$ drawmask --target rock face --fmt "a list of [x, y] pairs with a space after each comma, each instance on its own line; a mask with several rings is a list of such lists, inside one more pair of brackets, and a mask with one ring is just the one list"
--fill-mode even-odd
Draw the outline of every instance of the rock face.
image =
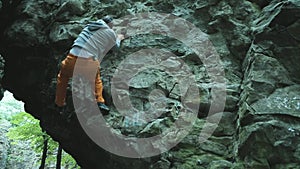
[[[1, 1], [0, 7], [1, 29], [0, 52], [5, 61], [5, 69], [0, 66], [0, 77], [4, 73], [0, 88], [13, 92], [16, 99], [24, 101], [26, 111], [41, 121], [41, 126], [56, 140], [60, 142], [64, 149], [74, 157], [83, 168], [131, 168], [175, 169], [212, 168], [297, 168], [300, 162], [299, 155], [299, 99], [300, 77], [299, 70], [300, 36], [299, 2], [295, 0], [280, 0], [266, 1], [247, 0], [235, 1], [215, 0], [187, 2], [183, 1], [159, 1], [149, 0], [145, 2], [125, 1], [60, 1], [30, 1]], [[77, 83], [72, 91], [68, 90], [67, 107], [65, 115], [59, 115], [54, 105], [56, 78], [60, 62], [65, 56], [74, 40], [84, 25], [91, 19], [96, 19], [107, 14], [114, 14], [116, 24], [114, 28], [119, 32], [129, 27], [134, 29], [127, 29], [129, 37], [123, 41], [121, 48], [117, 53], [109, 53], [100, 65], [104, 86], [104, 93], [107, 103], [113, 109], [105, 119], [115, 132], [134, 137], [147, 138], [167, 131], [181, 117], [184, 108], [199, 102], [195, 118], [180, 120], [182, 129], [192, 120], [193, 124], [186, 136], [174, 147], [166, 152], [162, 147], [167, 142], [152, 142], [141, 147], [135, 141], [130, 145], [124, 144], [122, 148], [136, 147], [135, 153], [139, 154], [148, 149], [165, 152], [149, 158], [127, 158], [116, 155], [97, 145], [84, 130], [80, 122], [90, 129], [95, 129], [101, 117], [92, 113], [89, 108], [96, 105], [90, 104], [74, 104], [74, 100], [84, 101], [92, 95], [77, 89], [86, 89], [87, 85], [81, 78], [72, 80]], [[213, 107], [221, 107], [222, 103], [213, 104], [218, 94], [213, 92], [216, 86], [222, 85], [222, 81], [215, 81], [208, 70], [216, 70], [220, 67], [224, 69], [226, 86], [226, 103], [223, 111], [213, 111]], [[121, 17], [145, 12], [169, 13], [181, 19], [174, 19], [168, 28], [162, 27], [169, 18], [159, 18], [154, 21], [150, 18], [128, 22]], [[160, 115], [148, 116], [153, 120], [146, 122], [139, 117], [124, 118], [121, 111], [126, 109], [130, 102], [135, 110], [153, 113], [159, 109]], [[205, 37], [210, 40], [221, 60], [220, 65], [213, 62], [214, 58], [210, 48], [202, 49], [209, 53], [199, 53], [191, 48], [200, 46], [191, 44], [195, 40], [206, 42]], [[184, 29], [188, 24], [184, 19], [203, 31], [199, 36], [189, 36], [189, 29]], [[144, 34], [140, 30], [152, 30], [148, 21], [153, 21], [159, 26], [160, 32]], [[203, 136], [214, 130], [211, 137], [203, 143], [199, 139], [199, 135], [205, 127], [209, 129]], [[181, 30], [182, 34], [174, 34], [180, 38], [170, 38], [170, 32], [160, 30]], [[189, 87], [189, 78], [185, 79], [181, 77], [191, 77], [196, 81], [194, 88]], [[160, 55], [156, 53], [158, 48], [173, 52]], [[133, 75], [125, 85], [121, 80], [129, 74]], [[157, 65], [168, 68], [169, 72], [150, 66]], [[74, 107], [82, 111], [82, 114], [75, 114]], [[109, 142], [111, 138], [97, 138]], [[184, 67], [191, 72], [192, 76], [185, 72]], [[213, 121], [222, 116], [221, 122]], [[118, 98], [114, 97], [114, 92], [118, 92]], [[129, 113], [136, 115], [136, 112], [124, 111]], [[201, 96], [188, 98], [196, 94]], [[199, 59], [199, 54], [206, 59]], [[119, 78], [114, 78], [119, 71]], [[189, 41], [181, 41], [180, 37]], [[183, 98], [182, 90], [186, 94]], [[181, 138], [180, 131], [177, 138]], [[171, 27], [177, 25], [176, 29]], [[111, 90], [114, 86], [116, 90]]]
[[296, 1], [285, 1], [281, 2], [273, 1], [263, 9], [259, 17], [253, 22], [252, 31], [255, 36], [254, 40], [243, 63], [244, 77], [242, 85], [241, 99], [239, 103], [239, 113], [238, 128], [239, 134], [237, 135], [238, 143], [236, 150], [241, 160], [247, 162], [245, 167], [252, 168], [298, 168], [299, 159], [297, 153], [299, 150], [299, 138], [298, 140], [299, 127], [298, 123], [299, 113], [299, 67], [294, 64], [299, 62], [299, 25], [299, 17], [293, 15], [299, 12], [300, 3]]

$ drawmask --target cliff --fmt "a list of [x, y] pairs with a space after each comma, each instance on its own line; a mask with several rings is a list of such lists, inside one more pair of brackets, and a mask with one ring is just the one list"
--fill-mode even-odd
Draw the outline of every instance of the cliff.
[[[0, 55], [1, 94], [5, 90], [12, 92], [17, 99], [25, 102], [25, 110], [39, 120], [41, 126], [54, 139], [61, 143], [65, 151], [71, 154], [83, 168], [95, 168], [112, 169], [116, 168], [129, 169], [151, 168], [155, 169], [234, 168], [299, 168], [300, 158], [299, 152], [300, 72], [299, 64], [300, 42], [300, 2], [296, 0], [248, 0], [166, 1], [149, 0], [142, 2], [125, 0], [109, 1], [62, 0], [58, 1], [51, 0], [43, 1], [2, 0], [0, 4]], [[54, 106], [55, 85], [60, 63], [67, 53], [73, 41], [86, 23], [90, 20], [94, 20], [108, 14], [113, 15], [115, 19], [115, 31], [120, 32], [127, 28], [128, 37], [122, 42], [120, 50], [116, 53], [109, 53], [101, 63], [101, 73], [104, 86], [104, 95], [108, 104], [112, 109], [109, 115], [103, 118], [94, 112], [95, 103], [86, 101], [91, 97], [86, 82], [81, 79], [73, 79], [76, 83], [68, 88], [67, 109], [65, 114], [60, 115]], [[130, 110], [146, 112], [151, 120], [139, 117], [125, 118], [122, 113], [136, 114]], [[140, 138], [149, 138], [160, 134], [166, 134], [153, 141], [139, 142]], [[120, 143], [116, 141], [126, 134], [126, 141]], [[127, 154], [112, 153], [113, 150]], [[97, 141], [102, 142], [104, 146], [99, 146]], [[122, 80], [129, 80], [125, 86]], [[96, 132], [91, 136], [87, 131]]]

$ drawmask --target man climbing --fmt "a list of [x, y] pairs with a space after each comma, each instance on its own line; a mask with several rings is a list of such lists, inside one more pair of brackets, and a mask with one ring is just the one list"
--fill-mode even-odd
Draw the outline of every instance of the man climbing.
[[55, 103], [61, 110], [65, 105], [66, 92], [69, 79], [73, 76], [74, 66], [77, 61], [76, 70], [84, 73], [85, 77], [91, 82], [89, 83], [95, 83], [95, 97], [98, 105], [102, 113], [106, 114], [109, 112], [109, 108], [105, 105], [105, 101], [102, 94], [103, 89], [102, 82], [100, 76], [100, 62], [105, 55], [109, 50], [115, 46], [120, 47], [120, 41], [124, 39], [124, 34], [117, 34], [112, 30], [113, 24], [113, 18], [109, 16], [106, 16], [101, 19], [90, 23], [86, 25], [79, 35], [75, 40], [69, 53], [66, 57], [61, 63], [61, 67], [59, 72], [57, 76], [57, 81]]

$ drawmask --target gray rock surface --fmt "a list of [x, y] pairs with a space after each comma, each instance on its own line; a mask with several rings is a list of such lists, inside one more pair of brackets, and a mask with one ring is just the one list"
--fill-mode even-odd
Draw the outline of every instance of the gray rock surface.
[[244, 166], [247, 168], [300, 168], [296, 165], [298, 162], [297, 156], [299, 142], [298, 138], [299, 104], [299, 85], [298, 66], [295, 64], [299, 62], [299, 56], [296, 51], [299, 51], [299, 42], [292, 32], [294, 32], [293, 26], [299, 22], [299, 17], [293, 15], [299, 12], [299, 1], [272, 1], [270, 4], [265, 6], [259, 16], [253, 23], [252, 29], [255, 38], [248, 52], [243, 64], [244, 76], [239, 107], [238, 131], [236, 149], [237, 154], [240, 160], [246, 162]]
[[[116, 1], [59, 1], [49, 0], [47, 1], [26, 1], [2, 4], [0, 13], [1, 21], [0, 52], [5, 60], [5, 73], [1, 83], [3, 88], [12, 91], [17, 98], [25, 102], [26, 111], [41, 120], [41, 125], [53, 138], [61, 143], [64, 149], [74, 157], [83, 168], [151, 168], [155, 169], [234, 168], [299, 168], [299, 141], [298, 137], [299, 127], [299, 84], [300, 80], [299, 67], [300, 39], [299, 35], [300, 25], [299, 17], [300, 3], [296, 0], [248, 0], [235, 1], [231, 0], [183, 1], [161, 1], [149, 0], [142, 2], [120, 0]], [[64, 58], [72, 43], [81, 29], [88, 21], [108, 14], [114, 14], [116, 24], [114, 28], [118, 32], [127, 27], [136, 29], [128, 29], [128, 35], [134, 35], [123, 41], [121, 48], [116, 54], [109, 53], [101, 63], [101, 70], [104, 86], [104, 93], [107, 103], [112, 109], [110, 115], [106, 116], [107, 123], [120, 133], [138, 137], [148, 137], [168, 130], [180, 116], [180, 109], [186, 106], [181, 100], [181, 90], [186, 91], [192, 97], [196, 89], [188, 89], [188, 85], [181, 88], [176, 82], [176, 78], [186, 83], [190, 80], [181, 78], [185, 63], [194, 76], [201, 99], [186, 98], [189, 104], [200, 103], [193, 127], [186, 137], [170, 150], [155, 157], [135, 159], [121, 157], [110, 153], [97, 146], [84, 132], [78, 122], [74, 110], [72, 96], [83, 101], [93, 93], [84, 93], [80, 90], [88, 85], [81, 79], [72, 79], [77, 82], [73, 92], [69, 89], [67, 112], [62, 118], [53, 106], [56, 78], [60, 61]], [[224, 110], [208, 115], [210, 107], [220, 105], [211, 103], [216, 96], [212, 89], [221, 84], [212, 82], [213, 77], [209, 76], [207, 63], [212, 64], [211, 68], [220, 68], [213, 61], [215, 57], [207, 57], [210, 53], [200, 53], [206, 58], [202, 61], [191, 48], [199, 44], [188, 45], [196, 39], [192, 38], [183, 44], [180, 40], [164, 36], [169, 34], [156, 34], [136, 35], [141, 30], [151, 29], [147, 23], [151, 18], [127, 24], [121, 17], [143, 12], [169, 13], [188, 21], [200, 29], [204, 34], [196, 38], [208, 38], [214, 46], [220, 57], [224, 69], [226, 85], [226, 102]], [[155, 118], [147, 123], [138, 117], [124, 118], [117, 109], [111, 89], [114, 82], [123, 100], [117, 103], [127, 109], [128, 98], [124, 97], [129, 94], [130, 101], [136, 110], [153, 112], [153, 108], [160, 113], [148, 115]], [[78, 105], [88, 127], [94, 127], [100, 117], [88, 110], [93, 104]], [[206, 142], [199, 142], [199, 136], [204, 126], [211, 130], [216, 129]], [[113, 77], [118, 69], [122, 78], [131, 73], [135, 74], [127, 86]], [[121, 67], [122, 62], [132, 54], [148, 48], [152, 50], [141, 54]], [[152, 66], [157, 64], [175, 72], [173, 76]], [[154, 49], [164, 49], [174, 54], [157, 55]], [[165, 142], [154, 142], [142, 148], [157, 147]], [[182, 29], [181, 37], [188, 37], [188, 29]], [[163, 25], [163, 19], [157, 19], [157, 25]], [[135, 142], [136, 151], [140, 153], [141, 149]], [[216, 119], [222, 117], [220, 123], [210, 119]], [[14, 17], [10, 17], [10, 11], [15, 11]], [[171, 27], [162, 30], [175, 30]], [[206, 129], [202, 137], [208, 134]], [[180, 24], [176, 29], [181, 29]]]

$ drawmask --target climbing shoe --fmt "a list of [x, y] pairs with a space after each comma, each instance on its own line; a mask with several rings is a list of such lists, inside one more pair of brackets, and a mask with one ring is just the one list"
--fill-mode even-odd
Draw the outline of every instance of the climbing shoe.
[[63, 115], [65, 112], [66, 108], [65, 104], [64, 106], [59, 106], [55, 105], [55, 108], [57, 112], [61, 115]]
[[109, 107], [107, 107], [104, 103], [98, 102], [97, 104], [100, 110], [103, 115], [108, 115], [109, 111], [110, 111]]

